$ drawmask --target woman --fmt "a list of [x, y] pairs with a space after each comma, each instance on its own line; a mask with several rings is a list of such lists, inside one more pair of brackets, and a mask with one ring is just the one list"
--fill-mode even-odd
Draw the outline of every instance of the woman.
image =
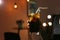
[[[33, 17], [33, 19], [29, 22], [29, 26], [30, 38], [31, 40], [43, 40], [41, 36], [42, 35], [38, 35], [37, 36], [37, 32], [39, 34], [40, 26], [41, 25], [40, 18], [38, 18], [39, 16], [38, 17], [36, 13]], [[39, 38], [40, 38], [41, 39], [39, 39]]]

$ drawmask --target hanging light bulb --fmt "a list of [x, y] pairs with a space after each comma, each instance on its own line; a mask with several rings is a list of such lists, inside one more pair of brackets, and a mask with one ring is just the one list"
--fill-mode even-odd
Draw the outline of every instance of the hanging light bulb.
[[18, 7], [16, 3], [14, 4], [14, 8], [17, 8]]
[[42, 27], [46, 27], [47, 25], [48, 24], [44, 22], [42, 25], [44, 26]]
[[30, 0], [27, 0], [28, 3]]
[[48, 15], [47, 18], [50, 19], [53, 17], [50, 15]]
[[48, 22], [48, 25], [51, 26], [52, 26], [52, 22]]

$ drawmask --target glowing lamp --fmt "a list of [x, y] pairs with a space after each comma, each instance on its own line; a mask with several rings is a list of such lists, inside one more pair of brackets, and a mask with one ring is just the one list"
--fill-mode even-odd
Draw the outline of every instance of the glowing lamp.
[[47, 17], [48, 19], [52, 19], [50, 18], [53, 16], [49, 15]]
[[51, 26], [52, 26], [52, 22], [48, 22], [48, 25]]
[[42, 24], [44, 28], [45, 27], [48, 25], [45, 23]]
[[18, 7], [16, 3], [14, 4], [14, 8], [17, 8]]
[[30, 0], [27, 0], [28, 3]]

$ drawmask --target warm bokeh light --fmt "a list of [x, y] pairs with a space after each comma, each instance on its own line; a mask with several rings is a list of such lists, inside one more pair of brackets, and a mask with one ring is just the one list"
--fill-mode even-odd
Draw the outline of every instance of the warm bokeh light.
[[50, 18], [53, 16], [49, 15], [47, 17], [48, 19], [52, 19]]
[[17, 4], [14, 4], [14, 8], [17, 8], [18, 7]]
[[48, 25], [51, 26], [52, 26], [52, 22], [48, 22]]
[[2, 4], [2, 0], [0, 0], [0, 6]]
[[30, 0], [27, 0], [28, 3]]
[[44, 28], [45, 27], [48, 25], [45, 23], [42, 24]]

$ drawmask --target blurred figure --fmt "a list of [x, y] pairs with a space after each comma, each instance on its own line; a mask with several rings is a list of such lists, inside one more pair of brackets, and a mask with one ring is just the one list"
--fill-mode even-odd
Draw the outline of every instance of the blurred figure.
[[[39, 32], [41, 23], [40, 20], [40, 15], [39, 14], [35, 14], [32, 19], [33, 20], [29, 21], [29, 28], [30, 36], [30, 40], [39, 40], [43, 40]], [[39, 39], [39, 38], [40, 38], [41, 39]]]

